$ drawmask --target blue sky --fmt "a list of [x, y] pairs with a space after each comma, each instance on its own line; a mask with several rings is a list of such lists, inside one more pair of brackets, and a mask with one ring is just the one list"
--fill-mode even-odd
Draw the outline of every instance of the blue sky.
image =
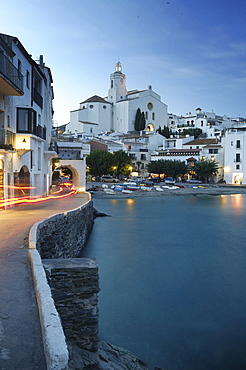
[[151, 85], [154, 91], [160, 95], [163, 102], [167, 104], [169, 113], [182, 114], [193, 112], [199, 107], [206, 111], [212, 111], [221, 115], [246, 117], [246, 29], [245, 25], [246, 1], [240, 0], [115, 0], [7, 0], [1, 7], [1, 25], [0, 32], [18, 37], [25, 48], [36, 59], [43, 53], [45, 64], [51, 68], [54, 81], [54, 118], [60, 125], [69, 122], [71, 110], [79, 109], [79, 103], [96, 94], [105, 97], [109, 88], [109, 76], [115, 69], [115, 64], [119, 59], [127, 79], [127, 90], [144, 89]]

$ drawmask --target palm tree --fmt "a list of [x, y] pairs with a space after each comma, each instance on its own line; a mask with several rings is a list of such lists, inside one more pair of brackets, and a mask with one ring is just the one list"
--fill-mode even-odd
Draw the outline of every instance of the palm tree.
[[199, 179], [202, 179], [206, 181], [204, 182], [208, 182], [208, 179], [212, 176], [218, 173], [218, 163], [216, 162], [210, 161], [207, 159], [205, 160], [198, 160], [198, 161], [194, 163], [194, 165], [193, 169], [197, 175]]
[[137, 168], [138, 174], [140, 171], [140, 165], [143, 163], [140, 161], [138, 161], [136, 162], [137, 166], [138, 170]]

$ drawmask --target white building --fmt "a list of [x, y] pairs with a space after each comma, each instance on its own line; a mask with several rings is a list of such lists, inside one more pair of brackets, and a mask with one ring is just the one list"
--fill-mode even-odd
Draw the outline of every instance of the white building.
[[35, 62], [17, 38], [4, 34], [0, 34], [0, 185], [2, 190], [1, 199], [19, 195], [14, 186], [19, 186], [23, 185], [33, 187], [30, 191], [30, 195], [43, 195], [48, 191], [51, 184], [51, 168], [50, 163], [51, 159], [55, 154], [50, 147], [53, 111], [52, 104], [53, 98], [52, 77], [50, 69], [46, 67], [41, 56], [39, 61]]
[[224, 150], [225, 154], [224, 161], [224, 178], [227, 183], [240, 184], [246, 184], [246, 126], [242, 127], [227, 129], [225, 136], [224, 141]]
[[124, 145], [125, 149], [132, 160], [133, 171], [137, 171], [140, 176], [144, 177], [148, 176], [148, 172], [146, 167], [149, 162], [151, 157], [151, 153], [157, 152], [162, 145], [163, 145], [163, 141], [164, 137], [158, 133], [150, 132], [140, 134], [133, 134], [125, 135], [121, 137], [121, 141]]
[[162, 150], [152, 154], [151, 159], [152, 161], [163, 160], [175, 160], [184, 161], [187, 165], [193, 166], [196, 161], [201, 160], [206, 160], [218, 163], [218, 174], [214, 178], [215, 182], [223, 178], [224, 158], [223, 147], [218, 143], [217, 139], [195, 139], [192, 137], [186, 137], [184, 138], [173, 138], [164, 140], [163, 146]]
[[169, 115], [169, 120], [168, 127], [174, 132], [181, 133], [184, 129], [195, 128], [201, 129], [204, 136], [208, 138], [221, 138], [224, 130], [228, 128], [233, 126], [234, 124], [238, 124], [238, 118], [230, 118], [224, 115], [222, 116], [218, 115], [213, 112], [204, 112], [201, 108], [197, 108], [194, 113], [190, 112], [185, 115], [178, 117], [174, 115]]
[[136, 113], [138, 108], [144, 113], [146, 121], [145, 131], [155, 131], [160, 126], [167, 125], [168, 120], [167, 113], [167, 105], [162, 102], [160, 96], [152, 90], [151, 85], [145, 90], [127, 91], [126, 84], [126, 76], [122, 72], [121, 64], [117, 62], [115, 72], [110, 75], [110, 86], [107, 97], [103, 98], [96, 95], [81, 103], [79, 109], [70, 112], [70, 122], [67, 127], [68, 132], [84, 132], [96, 135], [104, 131], [108, 132], [117, 131], [122, 133], [126, 133], [130, 131], [135, 131], [134, 125]]

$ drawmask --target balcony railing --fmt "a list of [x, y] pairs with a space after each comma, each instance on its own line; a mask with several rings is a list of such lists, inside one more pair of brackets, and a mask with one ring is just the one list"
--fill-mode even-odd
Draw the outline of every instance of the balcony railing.
[[0, 129], [0, 149], [9, 150], [13, 150], [14, 144], [14, 142], [15, 134], [9, 131], [4, 129]]
[[21, 91], [21, 96], [23, 93], [23, 76], [18, 70], [12, 63], [9, 59], [7, 59], [5, 55], [0, 50], [0, 74], [2, 74], [5, 78], [6, 80], [10, 82], [17, 88], [20, 93]]
[[33, 89], [33, 97], [34, 103], [35, 101], [37, 105], [38, 104], [40, 108], [43, 108], [43, 98], [36, 89]]

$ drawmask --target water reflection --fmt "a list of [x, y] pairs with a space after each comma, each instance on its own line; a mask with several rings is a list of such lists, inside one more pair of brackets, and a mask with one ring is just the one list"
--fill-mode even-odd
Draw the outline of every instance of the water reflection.
[[227, 195], [221, 195], [221, 207], [224, 208], [230, 208], [230, 210], [233, 214], [238, 215], [242, 215], [244, 212], [244, 197], [241, 195], [243, 194], [233, 194], [229, 196]]
[[245, 319], [246, 303], [245, 287], [246, 283], [246, 251], [245, 247], [246, 197], [238, 195], [212, 197], [165, 197], [111, 200], [95, 199], [95, 207], [106, 213], [111, 214], [112, 218], [98, 218], [85, 251], [84, 257], [96, 257], [100, 270], [100, 292], [99, 301], [100, 323], [100, 338], [128, 349], [150, 365], [177, 370], [246, 370], [246, 323]]

